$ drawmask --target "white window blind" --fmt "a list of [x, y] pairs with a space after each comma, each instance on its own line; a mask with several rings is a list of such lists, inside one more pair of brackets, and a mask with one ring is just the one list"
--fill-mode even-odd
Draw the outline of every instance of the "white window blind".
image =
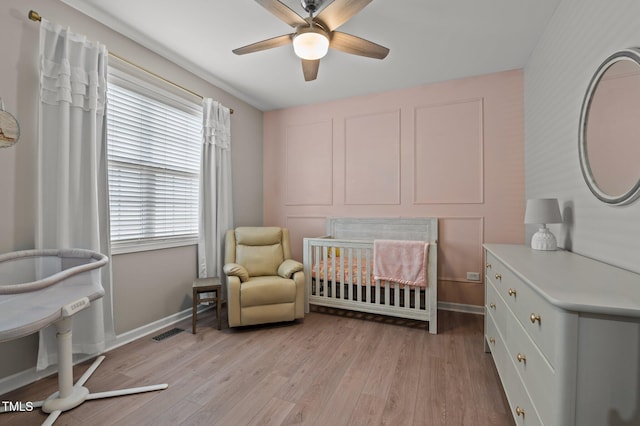
[[198, 229], [198, 208], [202, 115], [201, 106], [181, 99], [159, 88], [125, 76], [118, 72], [111, 75], [109, 81], [107, 119], [108, 167], [110, 214], [112, 249], [114, 253], [129, 252], [197, 243]]

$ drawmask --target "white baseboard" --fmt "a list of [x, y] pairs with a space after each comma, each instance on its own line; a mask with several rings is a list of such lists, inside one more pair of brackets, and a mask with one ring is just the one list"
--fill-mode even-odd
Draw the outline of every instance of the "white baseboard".
[[[107, 343], [107, 347], [105, 352], [112, 350], [132, 342], [138, 339], [158, 331], [168, 326], [175, 324], [192, 316], [192, 307], [185, 310], [169, 316], [116, 336], [115, 340]], [[198, 314], [205, 311], [213, 308], [213, 306], [199, 306], [198, 310]]]
[[[116, 336], [115, 340], [106, 343], [105, 353], [143, 337], [158, 331], [166, 327], [174, 324], [191, 317], [192, 313], [192, 307], [138, 328]], [[57, 365], [53, 365], [42, 371], [37, 371], [35, 366], [7, 377], [0, 379], [0, 396], [4, 394], [37, 381], [53, 374], [57, 373]], [[74, 355], [74, 365], [81, 363], [93, 358], [99, 354], [82, 355], [77, 358]], [[213, 308], [213, 306], [200, 306], [198, 312], [199, 313]]]
[[484, 315], [484, 306], [454, 303], [452, 302], [446, 302], [438, 301], [438, 309], [441, 310], [460, 312], [480, 315]]

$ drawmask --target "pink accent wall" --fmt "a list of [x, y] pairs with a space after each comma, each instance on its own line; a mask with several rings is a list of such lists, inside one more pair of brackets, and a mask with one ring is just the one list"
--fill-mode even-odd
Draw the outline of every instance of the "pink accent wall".
[[264, 113], [264, 224], [283, 226], [290, 228], [294, 257], [302, 261], [302, 238], [324, 235], [326, 217], [439, 217], [439, 301], [479, 305], [484, 303], [483, 284], [466, 280], [466, 272], [484, 272], [483, 242], [524, 243], [524, 208], [523, 75], [521, 70], [510, 71], [337, 101], [268, 112]]

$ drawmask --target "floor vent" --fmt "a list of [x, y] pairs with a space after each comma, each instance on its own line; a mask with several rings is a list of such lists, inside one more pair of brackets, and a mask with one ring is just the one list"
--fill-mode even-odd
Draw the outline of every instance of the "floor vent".
[[153, 337], [152, 336], [152, 340], [157, 341], [161, 341], [177, 334], [184, 331], [184, 329], [178, 328], [174, 328]]

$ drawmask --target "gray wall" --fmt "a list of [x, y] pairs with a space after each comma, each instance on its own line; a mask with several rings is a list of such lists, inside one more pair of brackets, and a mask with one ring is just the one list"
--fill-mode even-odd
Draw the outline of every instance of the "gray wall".
[[[558, 238], [558, 244], [580, 254], [640, 273], [640, 199], [628, 206], [616, 207], [603, 204], [591, 194], [581, 174], [578, 153], [578, 130], [581, 104], [590, 79], [601, 62], [616, 50], [633, 46], [640, 46], [640, 2], [636, 0], [603, 1], [599, 0], [563, 0], [558, 8], [525, 68], [525, 167], [526, 197], [531, 198], [558, 197], [566, 224], [550, 226]], [[536, 229], [528, 228], [527, 241]]]
[[[39, 24], [27, 19], [29, 9], [36, 10], [45, 18], [106, 44], [108, 49], [189, 89], [208, 97], [212, 97], [235, 110], [232, 120], [232, 148], [235, 222], [239, 225], [262, 225], [262, 112], [199, 78], [128, 39], [58, 1], [48, 0], [3, 0], [0, 4], [0, 95], [4, 100], [6, 109], [14, 114], [20, 122], [22, 133], [20, 142], [12, 148], [0, 149], [0, 253], [34, 248], [35, 181], [36, 171], [35, 142], [37, 137], [38, 59]], [[196, 246], [113, 256], [114, 308], [116, 319], [116, 332], [120, 334], [179, 312], [190, 306], [191, 283], [196, 275]], [[37, 348], [37, 334], [11, 342], [0, 343], [0, 381], [7, 376], [34, 367]]]

